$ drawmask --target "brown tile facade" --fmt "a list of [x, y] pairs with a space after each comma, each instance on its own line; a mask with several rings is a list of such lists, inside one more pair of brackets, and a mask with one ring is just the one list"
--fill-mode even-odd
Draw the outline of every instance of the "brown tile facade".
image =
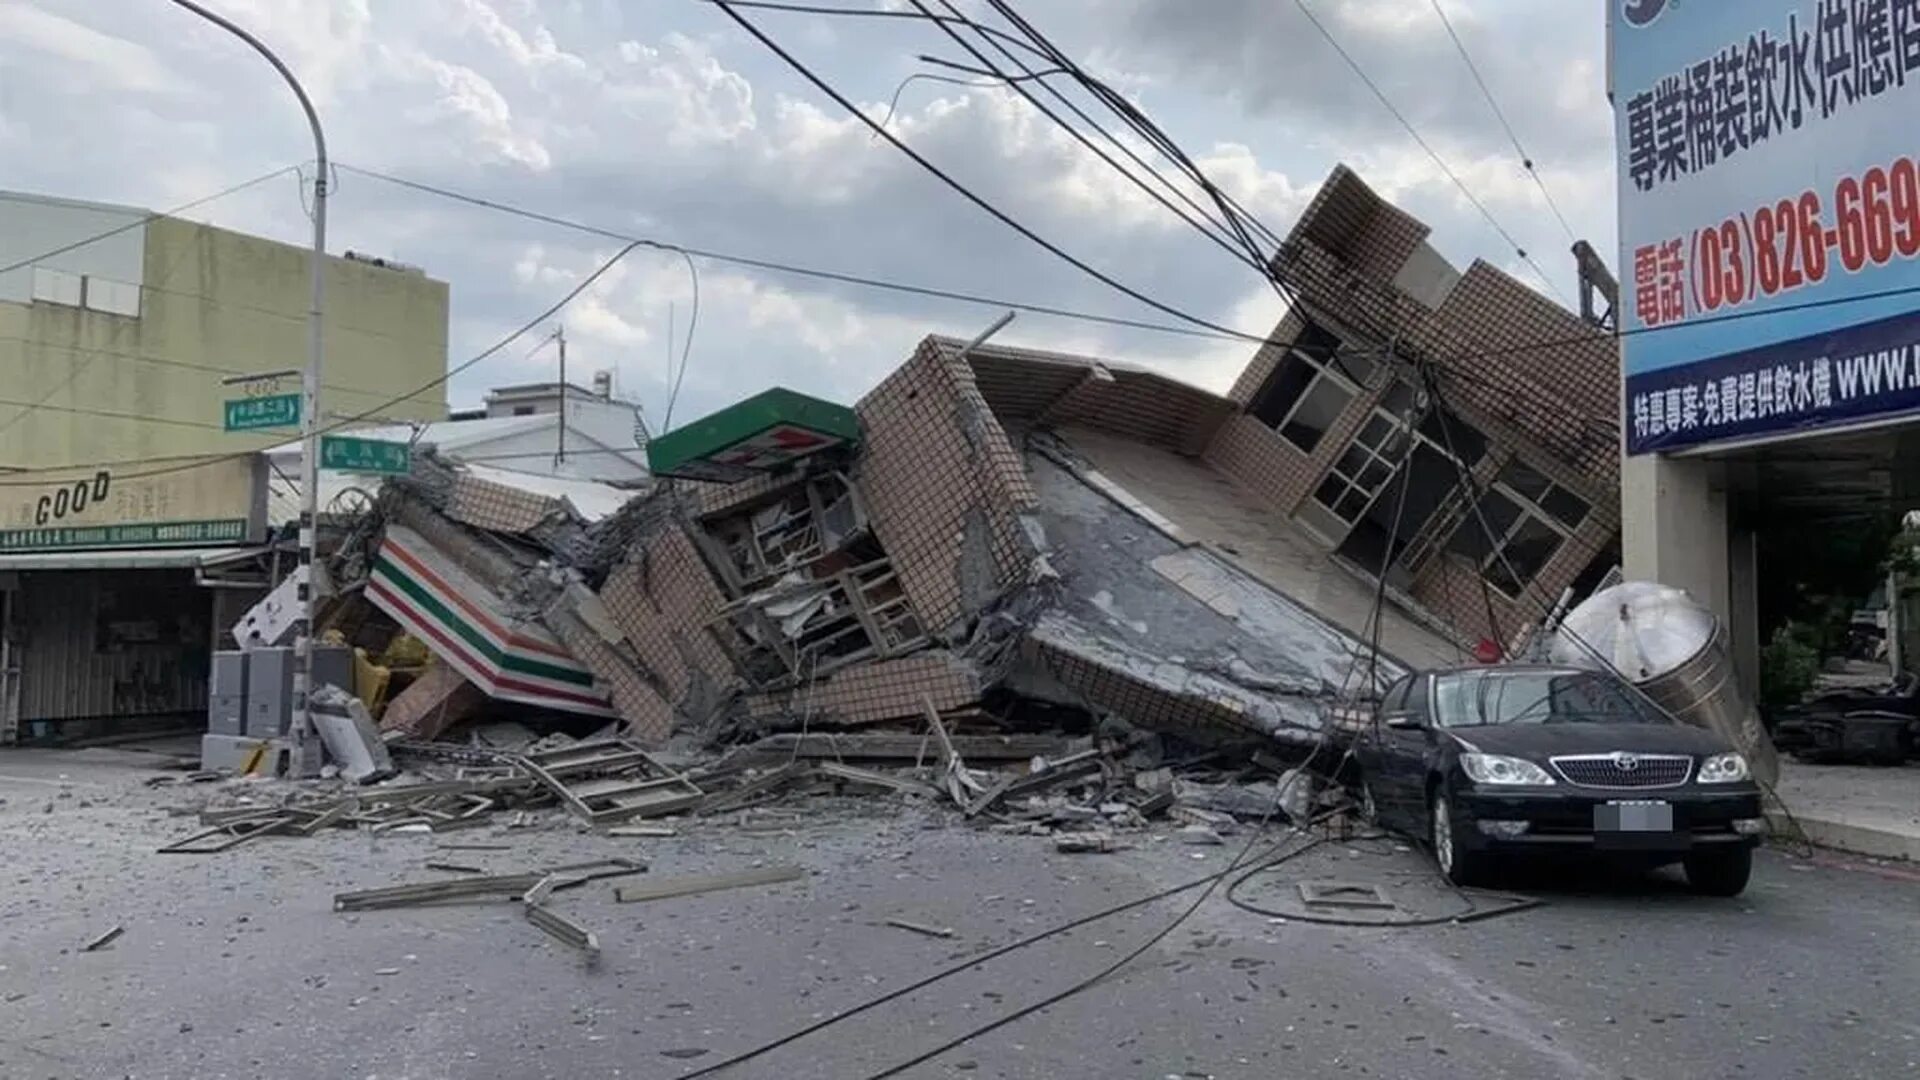
[[[1443, 548], [1423, 562], [1407, 593], [1470, 642], [1486, 635], [1506, 642], [1523, 623], [1532, 622], [1605, 549], [1618, 531], [1617, 373], [1611, 340], [1487, 263], [1476, 263], [1460, 276], [1437, 309], [1430, 309], [1393, 284], [1396, 274], [1427, 236], [1426, 226], [1381, 199], [1344, 166], [1329, 179], [1276, 257], [1274, 267], [1304, 295], [1306, 309], [1290, 312], [1275, 331], [1273, 342], [1292, 341], [1303, 327], [1303, 313], [1340, 334], [1344, 347], [1385, 356], [1392, 344], [1405, 378], [1418, 378], [1409, 361], [1432, 359], [1447, 406], [1489, 438], [1489, 452], [1475, 469], [1476, 486], [1483, 486], [1514, 456], [1590, 503], [1590, 515], [1562, 543], [1521, 596], [1512, 600], [1483, 585], [1476, 568]], [[1312, 455], [1304, 454], [1253, 415], [1243, 412], [1227, 420], [1206, 450], [1205, 460], [1279, 513], [1290, 516], [1318, 485], [1377, 401], [1387, 377], [1381, 373], [1323, 436]], [[1228, 396], [1243, 409], [1250, 405], [1283, 354], [1282, 347], [1269, 343], [1254, 356]], [[1479, 527], [1469, 515], [1459, 527]], [[1488, 624], [1488, 607], [1499, 632]]]
[[912, 357], [857, 404], [866, 442], [857, 477], [873, 527], [923, 623], [937, 636], [958, 635], [980, 603], [1028, 574], [1034, 553], [1018, 518], [1037, 501], [1020, 458], [1000, 424], [995, 422], [956, 343], [929, 337]]
[[610, 573], [598, 596], [625, 634], [638, 659], [652, 674], [668, 697], [677, 703], [688, 689], [688, 669], [673, 641], [669, 622], [645, 592], [640, 565], [630, 561], [622, 564]]
[[457, 521], [483, 529], [513, 534], [529, 532], [552, 515], [563, 512], [562, 503], [556, 499], [535, 494], [463, 473], [455, 477], [446, 511], [447, 516]]
[[900, 659], [878, 661], [847, 668], [813, 684], [790, 692], [754, 694], [747, 699], [749, 715], [759, 719], [784, 713], [809, 716], [810, 722], [828, 726], [857, 724], [923, 716], [925, 701], [941, 712], [978, 701], [982, 689], [976, 668], [951, 653], [936, 649]]
[[1174, 692], [1056, 642], [1029, 639], [1024, 646], [1032, 660], [1094, 708], [1124, 716], [1131, 722], [1153, 730], [1179, 732], [1201, 740], [1235, 741], [1263, 735], [1260, 725], [1250, 720], [1237, 702]]

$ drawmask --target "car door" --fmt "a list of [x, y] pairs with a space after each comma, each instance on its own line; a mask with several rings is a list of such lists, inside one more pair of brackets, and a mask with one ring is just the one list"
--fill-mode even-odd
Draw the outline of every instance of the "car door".
[[1378, 813], [1383, 817], [1390, 816], [1388, 784], [1389, 765], [1386, 759], [1392, 745], [1385, 722], [1387, 718], [1404, 713], [1406, 697], [1415, 677], [1407, 676], [1393, 684], [1382, 697], [1369, 724], [1356, 737], [1356, 752], [1363, 779], [1374, 796]]
[[1384, 722], [1378, 727], [1381, 744], [1379, 774], [1381, 783], [1374, 796], [1391, 824], [1418, 834], [1424, 829], [1425, 776], [1433, 738], [1431, 710], [1431, 674], [1416, 675], [1409, 685], [1395, 722], [1390, 725]]

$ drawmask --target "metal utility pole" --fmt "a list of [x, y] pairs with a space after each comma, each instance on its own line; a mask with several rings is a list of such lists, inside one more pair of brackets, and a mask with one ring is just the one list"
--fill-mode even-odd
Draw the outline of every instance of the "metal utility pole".
[[172, 0], [177, 5], [235, 35], [265, 58], [291, 88], [306, 116], [314, 144], [316, 170], [312, 211], [313, 232], [310, 259], [310, 305], [308, 315], [308, 353], [302, 377], [302, 507], [299, 525], [299, 557], [295, 573], [301, 613], [295, 624], [295, 668], [289, 740], [288, 775], [299, 776], [317, 774], [321, 764], [318, 740], [310, 719], [309, 700], [312, 688], [315, 605], [312, 572], [316, 542], [319, 478], [318, 395], [322, 370], [326, 217], [329, 168], [323, 130], [312, 102], [289, 68], [258, 38], [231, 21], [192, 0]]
[[557, 425], [558, 443], [555, 466], [565, 462], [566, 447], [567, 413], [570, 402], [566, 360], [566, 343], [563, 325], [555, 328], [554, 339], [557, 343], [560, 399]]

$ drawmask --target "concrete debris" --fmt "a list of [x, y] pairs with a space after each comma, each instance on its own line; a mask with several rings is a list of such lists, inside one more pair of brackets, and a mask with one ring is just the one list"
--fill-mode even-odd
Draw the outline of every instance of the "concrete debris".
[[939, 938], [951, 938], [955, 937], [955, 931], [950, 928], [934, 926], [901, 918], [895, 917], [886, 920], [886, 926], [907, 930], [921, 935]]
[[1110, 853], [1117, 850], [1118, 846], [1114, 836], [1106, 832], [1070, 832], [1057, 834], [1055, 838], [1056, 850], [1063, 853]]
[[[978, 360], [936, 337], [849, 412], [842, 434], [778, 456], [782, 469], [765, 472], [753, 455], [702, 458], [705, 480], [673, 479], [640, 492], [574, 482], [564, 494], [543, 478], [452, 463], [427, 450], [385, 488], [339, 558], [338, 597], [364, 593], [379, 619], [427, 644], [438, 660], [388, 703], [380, 726], [421, 742], [480, 712], [537, 736], [540, 712], [618, 720], [621, 736], [653, 749], [681, 732], [716, 748], [745, 743], [792, 758], [924, 761], [927, 749], [908, 737], [933, 736], [937, 790], [975, 802], [993, 786], [972, 763], [1014, 759], [1017, 739], [1049, 740], [1069, 715], [1241, 751], [1313, 744], [1361, 643], [1185, 534], [1029, 419], [1002, 416], [973, 388]], [[839, 409], [783, 391], [755, 398], [753, 408]], [[519, 753], [518, 733], [487, 726], [471, 745]], [[833, 739], [855, 725], [866, 746], [843, 751]], [[1405, 670], [1383, 657], [1375, 678], [1383, 686]]]
[[[551, 807], [616, 837], [672, 837], [674, 826], [633, 826], [640, 818], [737, 819], [745, 831], [793, 830], [807, 821], [761, 815], [773, 803], [852, 796], [913, 800], [981, 828], [1054, 837], [1063, 850], [1114, 850], [1121, 836], [1171, 820], [1191, 843], [1216, 843], [1246, 821], [1307, 818], [1318, 790], [1297, 767], [1337, 729], [1362, 643], [1128, 493], [1123, 470], [1093, 470], [1061, 433], [976, 385], [984, 371], [1006, 388], [1034, 373], [1078, 387], [1080, 368], [999, 354], [989, 363], [935, 337], [850, 411], [783, 392], [754, 399], [754, 409], [836, 410], [845, 424], [834, 437], [764, 457], [706, 447], [653, 486], [631, 490], [463, 466], [423, 449], [406, 474], [391, 478], [329, 564], [337, 569], [331, 616], [370, 657], [416, 642], [432, 657], [391, 664], [393, 689], [371, 743], [363, 724], [321, 726], [353, 789], [301, 789], [277, 804], [231, 806], [172, 851], [219, 851], [266, 836], [308, 836], [326, 827], [398, 832], [548, 827]], [[1156, 428], [1146, 441], [1197, 455], [1205, 440]], [[1372, 694], [1407, 670], [1385, 655], [1369, 666]], [[358, 702], [328, 698], [351, 719]], [[367, 783], [395, 765], [407, 776]]]
[[1225, 840], [1217, 831], [1205, 825], [1195, 824], [1185, 826], [1179, 830], [1178, 836], [1181, 842], [1190, 845], [1215, 846], [1224, 844]]

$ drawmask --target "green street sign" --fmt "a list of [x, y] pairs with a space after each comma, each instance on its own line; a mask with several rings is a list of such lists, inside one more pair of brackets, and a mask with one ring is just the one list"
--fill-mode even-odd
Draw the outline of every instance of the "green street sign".
[[386, 474], [403, 474], [410, 471], [410, 447], [408, 443], [346, 436], [323, 435], [321, 439], [321, 467], [328, 470], [363, 473]]
[[224, 429], [230, 432], [299, 425], [301, 421], [301, 393], [286, 393], [254, 398], [232, 399], [224, 402]]

